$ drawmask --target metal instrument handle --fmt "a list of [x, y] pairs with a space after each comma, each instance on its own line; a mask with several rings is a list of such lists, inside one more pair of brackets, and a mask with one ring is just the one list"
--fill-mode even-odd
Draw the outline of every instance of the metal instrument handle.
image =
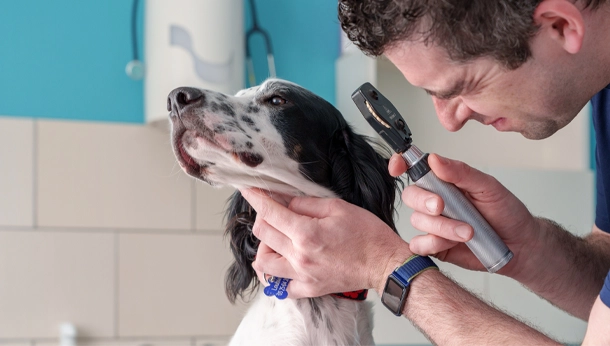
[[490, 273], [494, 273], [501, 268], [512, 259], [513, 254], [493, 229], [461, 191], [454, 185], [441, 180], [431, 170], [426, 174], [415, 182], [416, 185], [424, 189], [435, 193], [443, 199], [445, 206], [441, 215], [467, 223], [473, 227], [474, 231], [474, 235], [472, 239], [465, 243]]

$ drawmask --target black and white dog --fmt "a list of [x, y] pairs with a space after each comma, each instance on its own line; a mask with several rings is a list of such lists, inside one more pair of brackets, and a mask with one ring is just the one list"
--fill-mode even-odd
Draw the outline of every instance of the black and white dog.
[[[180, 165], [187, 174], [215, 186], [229, 185], [238, 188], [256, 187], [275, 193], [291, 196], [337, 197], [371, 211], [396, 231], [393, 220], [395, 196], [401, 182], [391, 177], [387, 170], [387, 148], [384, 156], [372, 147], [368, 139], [354, 132], [336, 108], [315, 94], [295, 84], [277, 79], [269, 79], [259, 86], [243, 90], [232, 96], [211, 91], [185, 87], [173, 90], [167, 99], [172, 127], [172, 141], [174, 152]], [[250, 308], [231, 341], [235, 345], [373, 345], [371, 305], [363, 301], [367, 291], [340, 293], [317, 298], [292, 300], [260, 295]], [[232, 303], [239, 297], [245, 299], [258, 288], [259, 282], [255, 272], [251, 267], [259, 242], [250, 232], [257, 214], [237, 190], [228, 202], [226, 234], [230, 237], [230, 246], [235, 259], [226, 277], [226, 293]]]

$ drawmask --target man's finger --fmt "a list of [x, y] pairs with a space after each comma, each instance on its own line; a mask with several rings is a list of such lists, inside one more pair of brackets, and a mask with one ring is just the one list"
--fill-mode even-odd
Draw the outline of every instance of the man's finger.
[[474, 233], [472, 226], [460, 221], [441, 216], [432, 216], [419, 212], [414, 212], [411, 216], [411, 224], [417, 229], [450, 240], [458, 242], [464, 242], [468, 241], [473, 237]]
[[[266, 284], [265, 275], [265, 273], [257, 269], [258, 263], [256, 262], [258, 259], [259, 253], [265, 252], [272, 251], [271, 249], [267, 247], [261, 242], [258, 247], [257, 254], [255, 258], [255, 260], [252, 264], [252, 266], [255, 271], [260, 282], [264, 285]], [[265, 247], [269, 250], [265, 250], [264, 248]]]
[[306, 216], [308, 217], [322, 219], [330, 216], [345, 208], [351, 208], [350, 204], [340, 199], [332, 198], [304, 197], [295, 197], [288, 206], [289, 209], [300, 215]]
[[265, 244], [261, 242], [258, 249], [256, 259], [252, 264], [253, 267], [257, 273], [260, 273], [259, 278], [263, 278], [263, 273], [267, 275], [293, 279], [297, 276], [295, 271], [286, 259]]
[[288, 233], [294, 228], [292, 227], [302, 216], [295, 213], [274, 200], [263, 191], [259, 189], [244, 189], [240, 191], [242, 195], [257, 212], [257, 221], [260, 217], [277, 230], [285, 234], [289, 237], [293, 235]]
[[261, 242], [258, 249], [256, 260], [252, 265], [257, 274], [257, 275], [263, 286], [267, 286], [270, 284], [266, 281], [272, 276], [292, 279], [288, 285], [287, 290], [288, 294], [288, 298], [295, 299], [307, 297], [309, 296], [303, 290], [300, 281], [295, 279], [297, 275], [295, 271], [283, 257]]
[[393, 154], [389, 161], [388, 166], [388, 170], [391, 176], [396, 177], [397, 177], [405, 173], [408, 167], [405, 161], [402, 157], [401, 155], [394, 153], [396, 154]]
[[411, 239], [410, 246], [410, 250], [415, 253], [419, 255], [426, 256], [435, 254], [452, 248], [458, 244], [457, 242], [453, 241], [430, 234], [417, 236]]
[[460, 161], [449, 159], [436, 154], [430, 154], [428, 161], [431, 168], [440, 179], [447, 182], [455, 184], [458, 187], [471, 193], [477, 193], [485, 191], [489, 188], [489, 185], [495, 182], [494, 178]]
[[274, 251], [281, 254], [288, 253], [292, 250], [292, 241], [284, 234], [272, 226], [267, 223], [264, 219], [257, 217], [253, 228], [253, 232], [256, 237], [263, 243]]
[[436, 194], [415, 185], [409, 185], [402, 191], [402, 199], [409, 208], [432, 215], [439, 215], [443, 212], [444, 206], [444, 201]]

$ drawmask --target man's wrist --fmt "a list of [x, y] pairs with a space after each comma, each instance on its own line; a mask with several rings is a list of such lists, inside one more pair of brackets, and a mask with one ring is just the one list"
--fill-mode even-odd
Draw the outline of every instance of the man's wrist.
[[388, 277], [386, 283], [381, 299], [383, 305], [389, 309], [394, 315], [401, 316], [405, 304], [410, 290], [410, 284], [420, 275], [426, 271], [432, 269], [438, 270], [438, 267], [428, 256], [412, 255], [400, 266], [395, 269]]
[[403, 242], [390, 256], [387, 261], [385, 268], [382, 273], [377, 273], [376, 282], [374, 286], [379, 296], [382, 296], [388, 276], [398, 267], [404, 263], [406, 259], [413, 255], [409, 248], [409, 244], [407, 242]]
[[[414, 279], [411, 284], [411, 290], [410, 294], [415, 300], [421, 293], [421, 292], [426, 290], [433, 286], [435, 287], [439, 285], [440, 282], [450, 280], [439, 270], [428, 270], [423, 272]], [[407, 298], [407, 306], [409, 300]], [[438, 278], [443, 277], [443, 280]]]
[[[532, 228], [523, 231], [530, 235], [530, 239], [521, 241], [521, 248], [514, 250], [515, 257], [510, 266], [507, 265], [506, 271], [499, 271], [498, 273], [511, 278], [527, 286], [533, 282], [539, 282], [548, 275], [548, 269], [543, 264], [549, 264], [549, 258], [548, 249], [555, 249], [555, 241], [558, 234], [560, 238], [565, 231], [557, 224], [551, 220], [540, 217], [535, 217]], [[528, 254], [525, 259], [521, 254]]]

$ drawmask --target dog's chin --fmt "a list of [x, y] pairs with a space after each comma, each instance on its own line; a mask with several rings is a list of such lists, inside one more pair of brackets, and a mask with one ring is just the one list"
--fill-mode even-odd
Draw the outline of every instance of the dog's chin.
[[186, 151], [182, 145], [176, 145], [175, 149], [177, 160], [181, 168], [189, 175], [196, 177], [200, 177], [204, 172], [205, 168], [198, 164]]
[[[231, 158], [244, 164], [252, 168], [256, 167], [264, 161], [264, 157], [252, 150], [247, 151], [234, 149], [227, 138], [221, 138], [217, 140], [214, 136], [210, 137], [207, 133], [201, 134], [191, 130], [187, 130], [175, 137], [177, 140], [175, 144], [176, 150], [180, 157], [185, 169], [190, 172], [206, 166], [197, 163], [197, 155], [193, 156], [187, 152], [187, 147], [193, 150], [200, 148], [207, 152], [214, 153], [215, 160], [221, 160], [223, 155], [225, 160]], [[208, 158], [201, 158], [199, 162], [205, 162]]]
[[[283, 196], [294, 196], [303, 194], [295, 191], [295, 188], [279, 180], [261, 175], [243, 175], [245, 169], [240, 169], [228, 174], [215, 174], [214, 170], [215, 163], [204, 163], [207, 161], [198, 159], [190, 155], [182, 145], [177, 145], [175, 149], [177, 160], [181, 168], [186, 174], [215, 187], [231, 187], [237, 189], [243, 189], [256, 188], [267, 191], [270, 186], [276, 187], [278, 191], [274, 190], [276, 194]], [[248, 152], [242, 152], [240, 153], [232, 152], [227, 154], [232, 159], [252, 168], [256, 167], [263, 162], [263, 158], [259, 154]], [[281, 197], [278, 202], [286, 198]]]

